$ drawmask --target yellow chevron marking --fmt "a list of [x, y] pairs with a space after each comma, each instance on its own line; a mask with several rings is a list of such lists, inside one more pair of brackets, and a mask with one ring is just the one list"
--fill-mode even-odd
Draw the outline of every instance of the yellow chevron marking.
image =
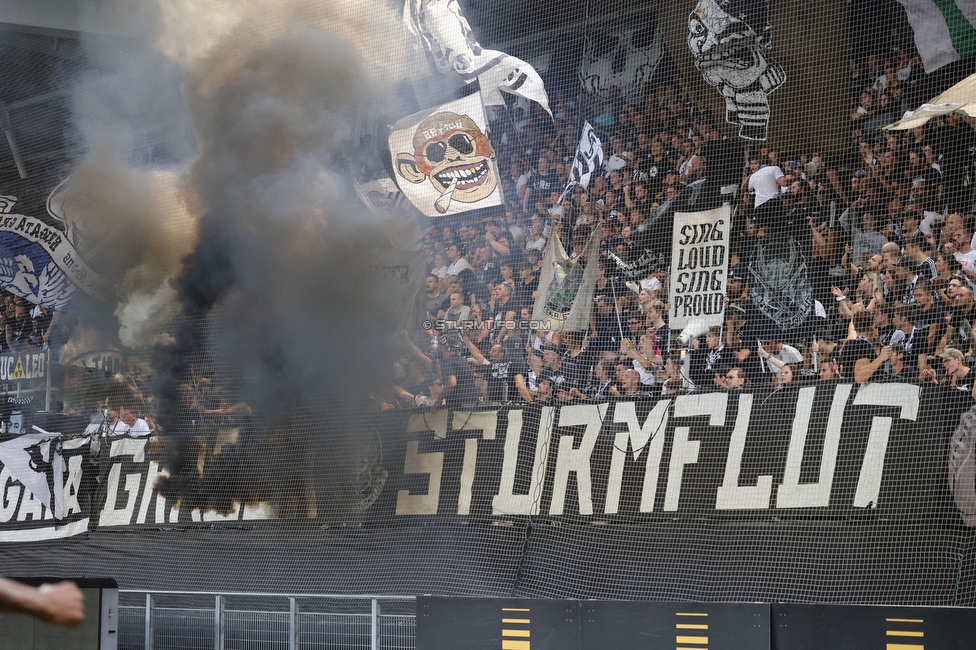
[[530, 642], [528, 641], [507, 640], [503, 639], [502, 642], [502, 650], [531, 650]]
[[924, 619], [913, 619], [891, 618], [885, 618], [886, 622], [914, 623], [920, 623], [918, 624], [924, 623]]
[[708, 636], [676, 636], [676, 643], [681, 644], [687, 644], [708, 645]]

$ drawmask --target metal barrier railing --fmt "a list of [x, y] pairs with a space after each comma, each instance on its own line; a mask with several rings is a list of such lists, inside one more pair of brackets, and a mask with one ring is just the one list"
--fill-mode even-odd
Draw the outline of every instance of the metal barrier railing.
[[415, 596], [395, 596], [330, 594], [296, 594], [253, 592], [217, 592], [120, 589], [120, 614], [119, 649], [167, 650], [173, 649], [254, 650], [269, 648], [286, 648], [290, 650], [329, 648], [412, 650], [415, 646]]

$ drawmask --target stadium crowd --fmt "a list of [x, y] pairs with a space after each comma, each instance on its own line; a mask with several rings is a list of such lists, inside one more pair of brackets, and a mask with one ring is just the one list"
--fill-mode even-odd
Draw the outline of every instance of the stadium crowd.
[[[554, 121], [536, 107], [499, 112], [492, 131], [506, 201], [503, 211], [452, 220], [441, 218], [422, 241], [428, 274], [423, 333], [403, 331], [404, 351], [388, 389], [374, 395], [381, 408], [455, 407], [486, 403], [569, 401], [751, 387], [775, 389], [792, 383], [827, 380], [932, 382], [976, 395], [970, 372], [976, 352], [976, 245], [974, 217], [976, 198], [976, 131], [954, 113], [909, 131], [882, 130], [925, 99], [916, 90], [922, 67], [911, 45], [894, 33], [888, 49], [851, 62], [850, 145], [847, 151], [784, 151], [757, 142], [749, 147], [722, 135], [723, 124], [680, 82], [667, 80], [647, 90], [643, 104], [584, 95], [578, 103], [557, 94], [552, 103]], [[684, 365], [668, 323], [671, 235], [668, 203], [700, 179], [707, 179], [714, 199], [731, 202], [735, 210], [723, 326], [712, 328], [692, 342]], [[604, 233], [592, 314], [587, 331], [559, 334], [530, 321], [546, 244], [555, 232], [577, 256], [598, 223]], [[763, 326], [754, 307], [750, 264], [758, 243], [776, 233], [789, 237], [802, 251], [813, 300], [804, 325], [787, 332]], [[559, 203], [571, 170], [582, 120], [598, 128], [605, 154], [604, 165], [585, 188], [578, 186]]]

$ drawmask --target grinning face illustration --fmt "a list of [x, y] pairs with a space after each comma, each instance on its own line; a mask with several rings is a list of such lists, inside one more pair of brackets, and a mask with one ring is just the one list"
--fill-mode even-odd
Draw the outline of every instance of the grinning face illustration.
[[759, 47], [759, 37], [750, 25], [727, 12], [727, 3], [713, 0], [700, 0], [689, 18], [689, 47], [696, 58], [696, 66], [711, 85], [725, 83], [737, 88], [743, 88], [754, 82], [769, 65]]
[[402, 176], [415, 185], [429, 179], [437, 193], [444, 193], [451, 185], [456, 184], [451, 199], [465, 203], [474, 203], [487, 197], [496, 189], [497, 179], [492, 170], [491, 159], [493, 153], [489, 140], [470, 117], [449, 112], [439, 112], [429, 117], [419, 124], [413, 138], [414, 153], [399, 153], [395, 155], [396, 168]]
[[770, 113], [766, 96], [784, 83], [787, 78], [782, 68], [770, 58], [772, 27], [768, 21], [768, 0], [699, 0], [688, 20], [688, 45], [695, 58], [695, 63], [706, 82], [718, 88], [726, 103], [726, 121], [740, 125], [740, 137], [752, 140], [766, 140]]

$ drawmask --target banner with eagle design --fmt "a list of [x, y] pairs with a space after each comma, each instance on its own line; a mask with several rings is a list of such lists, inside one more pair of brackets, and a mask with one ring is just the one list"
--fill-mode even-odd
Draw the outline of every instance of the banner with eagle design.
[[7, 290], [32, 302], [57, 311], [64, 309], [77, 288], [98, 299], [105, 300], [111, 293], [111, 288], [105, 279], [89, 267], [64, 230], [34, 217], [10, 213], [16, 201], [16, 197], [0, 196], [0, 284]]

